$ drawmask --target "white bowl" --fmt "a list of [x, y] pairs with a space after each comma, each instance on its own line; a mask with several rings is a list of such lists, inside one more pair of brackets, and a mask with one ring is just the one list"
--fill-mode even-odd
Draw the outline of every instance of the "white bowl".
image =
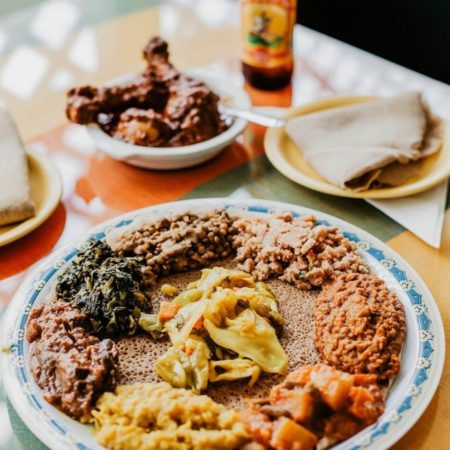
[[[85, 127], [94, 141], [96, 148], [103, 153], [113, 158], [138, 167], [161, 170], [185, 168], [202, 163], [214, 157], [235, 140], [238, 135], [242, 133], [247, 124], [246, 120], [234, 119], [233, 123], [227, 130], [211, 139], [196, 144], [177, 147], [150, 147], [135, 145], [112, 137], [105, 132], [96, 124], [90, 124]], [[185, 72], [191, 76], [206, 83], [219, 97], [229, 99], [230, 106], [243, 109], [251, 109], [251, 102], [247, 93], [240, 87], [204, 70], [194, 69]], [[135, 75], [127, 75], [114, 80], [108, 85], [112, 85], [132, 79]]]

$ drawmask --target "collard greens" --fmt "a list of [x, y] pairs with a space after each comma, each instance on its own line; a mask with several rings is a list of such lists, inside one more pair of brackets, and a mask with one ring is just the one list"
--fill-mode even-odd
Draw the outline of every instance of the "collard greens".
[[151, 306], [145, 295], [141, 290], [142, 275], [140, 263], [137, 258], [123, 257], [115, 255], [108, 245], [102, 241], [90, 241], [86, 249], [82, 250], [58, 278], [56, 286], [56, 293], [57, 297], [67, 302], [71, 302], [79, 309], [88, 315], [93, 330], [96, 334], [111, 336], [121, 334], [133, 334], [136, 330], [141, 312], [150, 310]]

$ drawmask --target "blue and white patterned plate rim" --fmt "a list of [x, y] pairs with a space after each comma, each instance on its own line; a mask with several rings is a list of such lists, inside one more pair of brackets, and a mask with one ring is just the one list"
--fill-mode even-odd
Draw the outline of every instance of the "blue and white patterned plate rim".
[[335, 448], [341, 450], [377, 449], [388, 448], [409, 430], [419, 418], [431, 400], [441, 378], [445, 354], [445, 336], [441, 317], [435, 301], [425, 284], [411, 266], [385, 244], [365, 231], [338, 218], [312, 209], [285, 203], [262, 200], [232, 200], [228, 198], [213, 198], [178, 201], [145, 208], [128, 213], [97, 226], [75, 245], [70, 245], [46, 258], [21, 286], [4, 315], [0, 342], [12, 350], [8, 353], [3, 353], [1, 358], [6, 392], [21, 418], [36, 436], [52, 449], [72, 448], [82, 450], [102, 448], [79, 436], [76, 431], [58, 421], [58, 413], [32, 389], [34, 382], [26, 367], [24, 348], [24, 330], [29, 313], [41, 290], [52, 281], [58, 269], [74, 256], [88, 238], [101, 239], [108, 233], [147, 215], [168, 216], [192, 209], [210, 210], [223, 207], [247, 213], [268, 213], [276, 211], [289, 211], [297, 216], [314, 215], [320, 222], [337, 226], [343, 230], [345, 236], [387, 269], [401, 286], [413, 308], [418, 330], [418, 356], [413, 367], [408, 368], [409, 383], [402, 400], [387, 410], [378, 422]]

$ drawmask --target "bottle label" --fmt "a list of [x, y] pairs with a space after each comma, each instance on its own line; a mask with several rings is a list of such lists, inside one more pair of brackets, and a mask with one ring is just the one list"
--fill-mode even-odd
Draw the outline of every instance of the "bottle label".
[[296, 1], [288, 0], [241, 0], [242, 42], [242, 60], [251, 66], [265, 68], [274, 68], [291, 64], [292, 62], [292, 34], [295, 21], [296, 5]]

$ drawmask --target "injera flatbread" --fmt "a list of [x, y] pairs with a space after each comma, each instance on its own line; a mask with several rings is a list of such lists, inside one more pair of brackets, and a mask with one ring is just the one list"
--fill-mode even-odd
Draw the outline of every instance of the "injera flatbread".
[[34, 206], [31, 194], [27, 160], [26, 153], [19, 134], [12, 117], [5, 105], [0, 102], [0, 226], [22, 221], [31, 217], [35, 214]]
[[[418, 164], [410, 167], [410, 163], [417, 161], [438, 151], [444, 139], [444, 127], [441, 119], [433, 115], [423, 100], [419, 92], [406, 92], [390, 98], [351, 104], [306, 114], [291, 119], [286, 127], [286, 132], [302, 153], [305, 159], [329, 182], [341, 188], [359, 191], [368, 189], [374, 185], [385, 185], [396, 186], [408, 181], [416, 175]], [[393, 169], [388, 168], [394, 163]]]

